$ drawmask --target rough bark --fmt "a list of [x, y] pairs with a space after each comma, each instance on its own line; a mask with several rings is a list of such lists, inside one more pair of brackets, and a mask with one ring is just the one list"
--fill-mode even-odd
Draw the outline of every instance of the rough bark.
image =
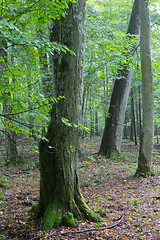
[[[53, 71], [55, 92], [55, 96], [64, 96], [65, 98], [58, 101], [52, 108], [51, 115], [51, 119], [46, 136], [40, 142], [39, 146], [40, 178], [40, 198], [38, 203], [31, 208], [35, 211], [35, 216], [38, 218], [42, 217], [44, 227], [49, 228], [62, 224], [72, 226], [75, 224], [74, 217], [82, 218], [82, 217], [94, 220], [102, 220], [100, 216], [92, 212], [90, 208], [86, 204], [80, 191], [78, 177], [78, 163], [79, 141], [81, 132], [80, 128], [69, 126], [71, 124], [79, 124], [80, 122], [82, 93], [82, 80], [84, 55], [85, 33], [85, 0], [81, 0], [74, 4], [70, 3], [67, 16], [58, 21], [52, 21], [50, 27], [50, 41], [57, 41], [65, 45], [75, 52], [75, 54], [66, 53], [56, 54], [53, 57]], [[69, 120], [68, 125], [64, 124], [61, 118], [65, 118]]]
[[142, 132], [140, 140], [140, 145], [138, 163], [138, 167], [135, 175], [142, 176], [152, 175], [153, 173], [153, 155], [154, 133], [154, 104], [153, 89], [152, 74], [151, 59], [150, 38], [151, 40], [150, 33], [150, 26], [149, 1], [144, 0], [140, 0], [140, 4], [139, 8], [140, 14], [140, 48], [141, 62], [142, 84], [142, 111], [143, 117]]
[[[121, 144], [123, 133], [125, 115], [131, 84], [132, 79], [133, 75], [133, 69], [129, 69], [129, 65], [127, 63], [123, 66], [121, 66], [121, 69], [118, 69], [118, 73], [115, 82], [111, 98], [109, 110], [107, 118], [106, 117], [105, 127], [99, 152], [99, 154], [103, 155], [107, 155], [109, 157], [113, 154], [111, 153], [119, 154], [121, 151]], [[129, 36], [132, 35], [138, 35], [139, 33], [139, 13], [138, 8], [139, 0], [135, 0], [134, 3], [130, 20], [127, 33]], [[127, 62], [129, 59], [129, 57], [133, 56], [135, 52], [135, 48], [133, 48], [130, 52]]]

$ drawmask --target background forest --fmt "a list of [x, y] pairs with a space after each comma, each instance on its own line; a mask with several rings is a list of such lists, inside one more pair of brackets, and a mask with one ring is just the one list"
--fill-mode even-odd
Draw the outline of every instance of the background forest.
[[[130, 0], [104, 0], [87, 0], [86, 7], [86, 34], [82, 98], [82, 122], [76, 128], [82, 128], [80, 159], [80, 185], [85, 199], [90, 208], [102, 217], [107, 219], [104, 223], [82, 222], [76, 222], [76, 227], [72, 229], [64, 227], [54, 231], [44, 231], [40, 223], [29, 219], [28, 210], [39, 198], [38, 145], [41, 140], [47, 142], [47, 128], [51, 119], [52, 105], [58, 103], [65, 98], [62, 94], [56, 95], [53, 72], [55, 54], [75, 54], [68, 46], [51, 40], [52, 21], [57, 21], [66, 14], [66, 9], [69, 2], [76, 4], [76, 0], [68, 1], [43, 1], [23, 0], [1, 1], [0, 12], [0, 149], [0, 224], [2, 228], [0, 239], [107, 239], [135, 239], [155, 239], [159, 239], [159, 224], [158, 215], [160, 211], [159, 202], [159, 168], [160, 104], [160, 58], [159, 54], [160, 44], [160, 1], [152, 1], [150, 5], [151, 31], [151, 49], [154, 99], [154, 138], [155, 148], [154, 155], [155, 177], [150, 176], [145, 179], [140, 178], [136, 181], [132, 178], [138, 162], [137, 158], [139, 142], [142, 124], [142, 89], [140, 49], [139, 36], [128, 37], [127, 32], [134, 1]], [[97, 155], [104, 130], [114, 86], [117, 75], [117, 70], [122, 70], [126, 63], [133, 70], [133, 77], [125, 117], [123, 136], [122, 152], [119, 156], [113, 155], [107, 158]], [[61, 122], [68, 127], [72, 125], [68, 119], [62, 117]], [[130, 50], [136, 46], [134, 57], [129, 55]], [[69, 155], [74, 152], [74, 148], [70, 145]], [[125, 221], [121, 227], [117, 227], [121, 221]], [[52, 145], [47, 147], [52, 151]], [[152, 204], [153, 210], [149, 209]], [[145, 203], [144, 209], [141, 207]]]
[[[7, 55], [7, 67], [5, 70], [5, 79], [1, 81], [1, 135], [4, 135], [6, 125], [9, 124], [11, 129], [20, 134], [30, 134], [38, 139], [41, 137], [41, 130], [45, 128], [48, 122], [48, 114], [50, 107], [51, 101], [54, 101], [52, 72], [49, 56], [50, 52], [55, 48], [60, 51], [67, 51], [61, 44], [48, 42], [48, 35], [46, 16], [39, 12], [39, 20], [37, 15], [32, 14], [31, 9], [34, 11], [34, 5], [25, 7], [26, 14], [21, 13], [22, 5], [21, 1], [4, 6], [1, 19], [1, 36], [6, 42], [7, 46], [5, 52]], [[104, 128], [105, 119], [108, 109], [118, 64], [125, 61], [125, 50], [130, 43], [128, 41], [126, 37], [126, 33], [133, 3], [133, 1], [122, 2], [114, 1], [111, 3], [99, 1], [87, 1], [87, 30], [85, 56], [83, 95], [82, 111], [83, 117], [83, 124], [91, 130], [88, 134], [85, 130], [83, 136], [92, 137], [102, 135]], [[129, 138], [132, 140], [140, 133], [141, 89], [140, 58], [139, 48], [137, 48], [136, 56], [133, 60], [134, 73], [131, 92], [125, 119], [124, 138]], [[151, 27], [152, 35], [151, 39], [153, 79], [154, 81], [155, 123], [155, 136], [158, 136], [159, 130], [159, 94], [159, 56], [158, 52], [159, 46], [159, 4], [154, 1], [151, 7]], [[15, 120], [9, 123], [4, 119], [3, 112], [4, 102], [10, 106], [10, 117]], [[46, 2], [45, 8], [48, 13], [48, 17], [54, 13], [48, 11]], [[5, 96], [3, 90], [7, 90]]]

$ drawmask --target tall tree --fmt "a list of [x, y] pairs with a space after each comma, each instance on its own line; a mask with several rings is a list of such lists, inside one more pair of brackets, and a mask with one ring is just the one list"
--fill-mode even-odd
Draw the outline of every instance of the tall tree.
[[19, 159], [18, 154], [16, 140], [16, 134], [14, 130], [12, 130], [13, 125], [12, 124], [7, 117], [9, 117], [12, 111], [12, 107], [9, 103], [11, 99], [11, 96], [9, 88], [7, 88], [9, 85], [9, 80], [7, 76], [8, 58], [6, 50], [7, 49], [7, 45], [6, 41], [2, 40], [0, 40], [0, 72], [1, 76], [0, 77], [1, 87], [3, 90], [2, 92], [4, 100], [3, 103], [3, 112], [5, 117], [4, 120], [4, 124], [5, 132], [4, 130], [5, 136], [5, 141], [6, 155], [7, 159], [6, 160], [6, 164], [11, 163], [15, 164], [18, 163]]
[[78, 158], [80, 131], [78, 125], [80, 122], [81, 107], [82, 87], [83, 61], [84, 57], [85, 35], [85, 0], [80, 0], [74, 4], [69, 2], [69, 9], [67, 9], [67, 16], [61, 20], [51, 21], [50, 28], [50, 41], [57, 41], [65, 45], [75, 52], [74, 54], [66, 53], [59, 54], [55, 53], [53, 57], [53, 70], [55, 94], [56, 98], [60, 95], [66, 97], [58, 101], [53, 107], [51, 113], [51, 119], [46, 136], [40, 141], [39, 148], [40, 154], [39, 158], [40, 164], [40, 198], [38, 204], [32, 207], [37, 218], [43, 217], [43, 223], [46, 228], [51, 228], [62, 223], [73, 226], [75, 223], [72, 217], [83, 217], [94, 220], [102, 220], [100, 216], [92, 212], [86, 204], [80, 191], [78, 177]]
[[[125, 113], [129, 95], [131, 83], [133, 75], [133, 69], [129, 67], [129, 58], [134, 55], [134, 54], [136, 50], [136, 46], [134, 45], [132, 49], [130, 51], [127, 57], [126, 63], [123, 64], [118, 71], [117, 78], [116, 78], [111, 98], [108, 116], [107, 116], [105, 124], [105, 127], [99, 152], [99, 154], [106, 155], [110, 157], [112, 153], [120, 154], [121, 150], [121, 144], [123, 132], [124, 125]], [[138, 11], [139, 0], [135, 0], [134, 3], [127, 32], [127, 33], [131, 38], [131, 35], [138, 35], [139, 33], [139, 9]]]
[[138, 163], [138, 167], [136, 173], [136, 175], [142, 176], [151, 175], [153, 174], [153, 155], [154, 133], [154, 108], [153, 85], [152, 78], [151, 55], [151, 46], [150, 48], [151, 35], [150, 30], [151, 32], [150, 23], [150, 18], [149, 5], [150, 1], [142, 0], [140, 0], [139, 10], [140, 14], [140, 48], [141, 62], [142, 84], [142, 110], [143, 118], [142, 131], [140, 141], [140, 145]]

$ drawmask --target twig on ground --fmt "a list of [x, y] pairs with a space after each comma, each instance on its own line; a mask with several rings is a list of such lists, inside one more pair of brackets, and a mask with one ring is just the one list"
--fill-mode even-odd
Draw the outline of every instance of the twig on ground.
[[[122, 220], [125, 214], [123, 214], [119, 219], [117, 222], [117, 223], [107, 227], [106, 225], [106, 227], [98, 228], [89, 228], [75, 231], [59, 232], [58, 236], [59, 235], [63, 235], [72, 234], [82, 233], [92, 231], [99, 231], [107, 229], [111, 229], [117, 226]], [[44, 237], [50, 237], [54, 236], [56, 232], [52, 233], [54, 234], [49, 234], [42, 237], [41, 236], [42, 240]]]

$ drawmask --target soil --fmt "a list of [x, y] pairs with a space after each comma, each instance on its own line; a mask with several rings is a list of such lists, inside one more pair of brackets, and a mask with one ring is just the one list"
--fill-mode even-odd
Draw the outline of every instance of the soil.
[[30, 220], [30, 215], [29, 210], [33, 203], [37, 203], [39, 196], [39, 182], [38, 159], [38, 150], [37, 143], [30, 140], [20, 140], [18, 147], [18, 151], [21, 157], [22, 163], [18, 165], [4, 165], [5, 160], [5, 155], [4, 144], [1, 144], [0, 167], [1, 171], [0, 182], [0, 239], [29, 239], [121, 239], [125, 240], [136, 239], [145, 239], [160, 240], [160, 145], [155, 143], [154, 158], [154, 167], [155, 175], [144, 178], [135, 178], [134, 175], [137, 166], [138, 152], [139, 147], [130, 142], [124, 142], [122, 145], [122, 154], [119, 156], [113, 156], [110, 160], [97, 154], [100, 143], [100, 138], [95, 138], [91, 140], [89, 139], [82, 140], [82, 150], [79, 162], [79, 178], [82, 193], [89, 207], [95, 212], [100, 214], [103, 218], [105, 222], [91, 222], [83, 220], [76, 220], [76, 226], [72, 228], [61, 226], [46, 232], [42, 227], [41, 222]]

